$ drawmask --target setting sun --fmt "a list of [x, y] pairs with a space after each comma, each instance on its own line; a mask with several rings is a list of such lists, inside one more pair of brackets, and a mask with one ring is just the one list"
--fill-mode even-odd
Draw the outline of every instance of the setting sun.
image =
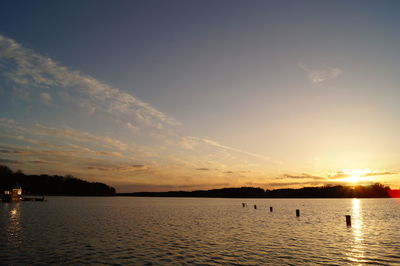
[[356, 183], [360, 181], [365, 181], [359, 176], [350, 176], [350, 177], [344, 180], [345, 181], [352, 183]]
[[353, 184], [361, 182], [372, 181], [373, 178], [370, 176], [374, 173], [369, 169], [367, 168], [365, 169], [345, 169], [341, 171], [340, 171], [343, 178], [338, 179], [338, 181], [351, 183]]

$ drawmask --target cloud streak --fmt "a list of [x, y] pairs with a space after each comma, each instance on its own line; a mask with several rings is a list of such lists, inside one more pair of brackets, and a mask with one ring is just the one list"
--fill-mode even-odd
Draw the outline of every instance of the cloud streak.
[[[265, 162], [280, 164], [269, 157], [225, 145], [209, 139], [186, 136], [178, 133], [179, 123], [173, 118], [128, 93], [82, 73], [63, 66], [53, 60], [24, 47], [10, 38], [0, 35], [0, 76], [11, 89], [5, 92], [11, 97], [17, 97], [15, 105], [26, 111], [40, 109], [40, 111], [30, 113], [26, 120], [0, 118], [0, 144], [11, 144], [0, 151], [4, 163], [17, 164], [35, 172], [40, 171], [40, 164], [47, 164], [45, 172], [50, 169], [63, 169], [66, 174], [87, 173], [92, 177], [123, 179], [133, 182], [149, 179], [156, 183], [161, 180], [165, 183], [182, 182], [189, 180], [195, 185], [197, 178], [209, 178], [213, 175], [219, 178], [242, 178], [243, 170], [253, 170], [254, 164], [263, 169]], [[16, 108], [15, 117], [19, 117]]]
[[310, 69], [303, 64], [299, 62], [298, 66], [303, 70], [306, 72], [308, 80], [313, 84], [317, 85], [322, 83], [326, 81], [334, 79], [338, 77], [342, 74], [342, 70], [339, 68], [331, 68], [323, 70], [320, 70]]
[[196, 168], [196, 170], [201, 171], [209, 171], [212, 169], [206, 168]]
[[147, 165], [127, 165], [125, 166], [114, 167], [98, 166], [90, 166], [86, 168], [90, 170], [105, 171], [115, 171], [120, 172], [137, 171], [141, 171], [149, 169]]
[[51, 102], [52, 98], [50, 94], [48, 93], [42, 92], [40, 95], [40, 97], [43, 101], [48, 103]]
[[286, 188], [293, 187], [312, 186], [331, 185], [339, 185], [341, 184], [337, 183], [326, 181], [306, 181], [302, 182], [281, 182], [271, 183], [261, 184], [264, 186], [271, 188]]
[[9, 159], [0, 158], [0, 163], [5, 164], [19, 164], [20, 162], [21, 161]]
[[196, 140], [209, 145], [215, 147], [226, 150], [234, 152], [239, 153], [250, 156], [256, 158], [266, 161], [272, 162], [278, 164], [280, 164], [280, 162], [273, 161], [270, 157], [265, 156], [258, 154], [249, 152], [235, 148], [229, 146], [223, 145], [215, 141], [207, 139], [194, 137], [189, 137], [193, 140]]
[[[85, 108], [90, 112], [95, 112], [99, 111], [108, 113], [115, 116], [125, 115], [147, 126], [156, 128], [160, 128], [166, 125], [175, 125], [179, 124], [175, 119], [158, 110], [146, 102], [142, 101], [128, 93], [99, 81], [94, 78], [60, 65], [51, 59], [38, 54], [33, 51], [22, 46], [13, 40], [4, 36], [0, 35], [0, 66], [3, 68], [2, 75], [6, 78], [23, 87], [50, 88], [68, 88], [63, 93], [68, 95], [72, 92], [80, 95], [80, 106]], [[42, 100], [47, 102], [52, 99], [51, 95], [47, 92], [39, 92], [39, 96]]]
[[358, 173], [352, 173], [352, 171], [350, 170], [343, 170], [334, 172], [330, 174], [329, 174], [328, 178], [331, 179], [335, 180], [336, 179], [341, 179], [348, 178], [354, 176], [361, 177], [359, 178], [368, 177], [380, 176], [389, 175], [395, 175], [399, 174], [398, 172], [386, 171], [379, 170], [371, 171], [369, 169], [365, 169], [363, 170], [362, 170]]
[[304, 173], [300, 175], [294, 175], [284, 174], [282, 178], [283, 179], [304, 179], [321, 180], [326, 180], [326, 178], [324, 177], [310, 175], [308, 174]]
[[[28, 127], [22, 125], [12, 119], [0, 118], [0, 128], [5, 128], [17, 133], [18, 134], [27, 134], [36, 137], [55, 137], [60, 138], [64, 140], [66, 139], [78, 142], [82, 142], [101, 143], [102, 145], [109, 146], [115, 148], [119, 150], [124, 150], [128, 147], [126, 144], [118, 140], [105, 136], [99, 136], [86, 132], [79, 131], [71, 129], [66, 129], [50, 127], [45, 126], [40, 124], [36, 124], [32, 126]], [[35, 139], [30, 139], [25, 136], [15, 136], [14, 134], [14, 138], [23, 141], [33, 144], [51, 146], [55, 147], [49, 143], [49, 139], [45, 142]]]

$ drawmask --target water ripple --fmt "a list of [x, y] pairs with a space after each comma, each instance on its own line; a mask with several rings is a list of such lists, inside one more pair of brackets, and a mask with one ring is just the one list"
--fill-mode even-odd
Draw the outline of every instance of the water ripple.
[[[25, 202], [1, 204], [0, 223], [0, 264], [8, 265], [47, 264], [65, 265], [88, 264], [111, 265], [214, 265], [357, 265], [370, 264], [391, 265], [400, 263], [400, 226], [398, 222], [400, 215], [400, 205], [398, 201], [390, 199], [368, 199], [362, 200], [340, 199], [307, 199], [303, 200], [277, 199], [230, 199], [118, 198], [79, 198], [53, 197], [46, 203]], [[345, 227], [344, 214], [351, 214], [353, 219], [353, 227]], [[249, 207], [257, 203], [258, 209], [241, 207], [242, 201], [247, 201]], [[295, 217], [296, 208], [301, 209], [301, 217]], [[269, 206], [274, 206], [274, 213], [269, 212]]]

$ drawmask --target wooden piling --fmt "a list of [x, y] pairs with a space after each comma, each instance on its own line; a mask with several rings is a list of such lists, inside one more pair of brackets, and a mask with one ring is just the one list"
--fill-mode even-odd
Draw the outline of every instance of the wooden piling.
[[346, 224], [349, 228], [351, 225], [351, 215], [346, 215]]
[[257, 205], [254, 205], [254, 209], [257, 209]]
[[296, 209], [296, 217], [299, 217], [300, 215], [300, 210], [298, 209]]
[[270, 210], [270, 212], [273, 212], [273, 207], [271, 205]]
[[242, 203], [242, 207], [246, 207], [246, 203]]

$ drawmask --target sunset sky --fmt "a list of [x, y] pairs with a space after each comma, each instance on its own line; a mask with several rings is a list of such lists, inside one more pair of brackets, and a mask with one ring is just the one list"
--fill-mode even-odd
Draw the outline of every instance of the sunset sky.
[[400, 1], [219, 1], [97, 1], [1, 1], [0, 6], [0, 164], [32, 174], [70, 174], [86, 180], [104, 182], [115, 187], [119, 192], [185, 190], [246, 186], [259, 186], [267, 189], [335, 184], [355, 184], [379, 182], [397, 189], [400, 185]]

